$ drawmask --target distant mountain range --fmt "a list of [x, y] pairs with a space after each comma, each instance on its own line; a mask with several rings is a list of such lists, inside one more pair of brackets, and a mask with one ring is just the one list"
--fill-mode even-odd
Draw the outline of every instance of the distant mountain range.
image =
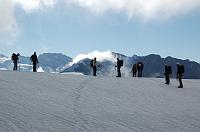
[[[180, 63], [185, 65], [185, 71], [184, 78], [191, 79], [200, 79], [200, 64], [196, 62], [188, 60], [183, 60], [171, 57], [161, 58], [161, 56], [153, 54], [145, 56], [139, 56], [135, 55], [131, 57], [127, 56], [117, 53], [112, 52], [112, 60], [110, 56], [108, 60], [106, 57], [99, 62], [99, 65], [97, 73], [98, 75], [109, 76], [115, 76], [116, 74], [115, 68], [116, 62], [115, 63], [116, 58], [119, 58], [124, 60], [124, 65], [122, 68], [122, 75], [125, 76], [131, 76], [131, 75], [130, 71], [133, 64], [138, 62], [141, 61], [144, 63], [144, 67], [143, 74], [146, 77], [163, 77], [164, 68], [164, 64], [168, 64], [172, 66], [173, 73], [173, 77], [175, 77], [176, 71], [176, 63]], [[73, 63], [73, 59], [72, 58], [62, 54], [54, 53], [45, 53], [38, 56], [38, 58], [40, 63], [40, 67], [46, 72], [58, 72], [62, 73], [69, 72], [75, 72], [82, 73], [85, 75], [90, 75], [92, 74], [92, 70], [90, 66], [90, 59], [92, 58], [85, 58], [81, 60], [76, 63]], [[0, 69], [3, 70], [12, 70], [13, 65], [12, 62], [9, 57], [3, 56], [5, 55], [0, 55]], [[20, 56], [20, 61], [21, 65], [20, 69], [23, 71], [29, 71], [32, 69], [29, 57]]]
[[[139, 56], [135, 55], [131, 57], [126, 56], [118, 53], [112, 53], [114, 59], [119, 58], [124, 60], [124, 65], [122, 68], [122, 75], [125, 76], [131, 76], [131, 71], [132, 65], [140, 61], [144, 63], [144, 65], [143, 76], [148, 77], [164, 77], [164, 65], [167, 64], [172, 66], [173, 74], [172, 76], [175, 77], [176, 75], [176, 64], [179, 63], [185, 65], [185, 71], [184, 78], [191, 79], [200, 79], [200, 64], [196, 62], [187, 60], [183, 60], [171, 57], [162, 58], [160, 57], [162, 56], [153, 54], [145, 56]], [[86, 59], [81, 60], [77, 63], [76, 63], [60, 72], [78, 72], [82, 73], [86, 75], [90, 75], [92, 74], [92, 70], [90, 67], [90, 59], [88, 58], [84, 58]], [[98, 68], [98, 72], [97, 70], [98, 75], [114, 76], [117, 74], [115, 68], [116, 62], [106, 60], [101, 62], [100, 61], [100, 65]]]

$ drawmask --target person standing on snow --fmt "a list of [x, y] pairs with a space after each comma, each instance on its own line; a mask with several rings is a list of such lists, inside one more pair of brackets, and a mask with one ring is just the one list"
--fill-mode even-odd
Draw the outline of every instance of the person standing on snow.
[[121, 77], [121, 70], [120, 70], [123, 65], [123, 60], [120, 60], [118, 57], [117, 59], [117, 65], [114, 67], [118, 67], [117, 68], [118, 75], [115, 77]]
[[97, 61], [96, 56], [95, 58], [91, 60], [90, 64], [93, 69], [93, 76], [96, 76], [97, 68]]
[[144, 65], [141, 61], [137, 63], [138, 75], [138, 77], [142, 77], [143, 67], [144, 69]]
[[97, 63], [96, 56], [93, 61], [93, 76], [96, 76], [97, 68]]
[[170, 82], [170, 74], [172, 74], [172, 70], [171, 66], [170, 66], [166, 64], [165, 65], [165, 74], [164, 72], [166, 83], [164, 84], [169, 84]]
[[11, 58], [13, 62], [14, 65], [13, 70], [17, 70], [18, 68], [17, 63], [18, 65], [19, 56], [20, 54], [19, 53], [17, 54], [13, 53]]
[[38, 62], [39, 64], [39, 62], [35, 51], [34, 53], [30, 58], [30, 59], [33, 64], [33, 72], [37, 72], [37, 67], [36, 69]]
[[178, 88], [183, 88], [182, 77], [183, 79], [184, 69], [184, 65], [182, 65], [178, 63], [177, 64], [177, 81], [178, 79], [180, 86], [179, 84]]
[[137, 69], [137, 64], [134, 64], [131, 71], [133, 75], [132, 76], [132, 77], [136, 77]]

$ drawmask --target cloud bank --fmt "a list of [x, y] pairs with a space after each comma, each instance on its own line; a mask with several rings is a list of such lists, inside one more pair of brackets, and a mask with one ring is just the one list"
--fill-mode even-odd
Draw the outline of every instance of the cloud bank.
[[[80, 8], [84, 10], [89, 11], [95, 15], [103, 15], [111, 12], [115, 14], [122, 14], [126, 15], [130, 19], [154, 20], [155, 19], [168, 19], [174, 16], [185, 15], [193, 12], [195, 13], [200, 10], [200, 0], [0, 0], [0, 35], [1, 39], [4, 38], [9, 37], [12, 39], [16, 38], [19, 32], [18, 25], [16, 21], [15, 14], [15, 7], [17, 6], [23, 9], [25, 13], [29, 14], [37, 10], [44, 11], [42, 10], [47, 10], [56, 6], [60, 6], [62, 8], [75, 7], [74, 10]], [[62, 7], [63, 3], [71, 6], [63, 6]]]
[[133, 18], [135, 17], [149, 19], [155, 18], [170, 17], [172, 16], [184, 14], [194, 11], [200, 7], [200, 0], [0, 0], [5, 2], [2, 3], [9, 2], [15, 5], [19, 5], [28, 13], [36, 9], [42, 9], [48, 7], [52, 7], [60, 3], [68, 5], [72, 4], [71, 5], [82, 8], [88, 10], [97, 15], [102, 15], [106, 13], [111, 11], [114, 13], [122, 13], [127, 14], [129, 18]]
[[88, 9], [92, 12], [96, 14], [103, 14], [110, 11], [118, 13], [122, 13], [127, 14], [129, 18], [133, 18], [152, 19], [159, 18], [157, 19], [163, 18], [167, 18], [178, 15], [186, 14], [192, 11], [194, 11], [200, 7], [200, 0], [71, 0], [73, 1], [78, 5], [84, 8]]

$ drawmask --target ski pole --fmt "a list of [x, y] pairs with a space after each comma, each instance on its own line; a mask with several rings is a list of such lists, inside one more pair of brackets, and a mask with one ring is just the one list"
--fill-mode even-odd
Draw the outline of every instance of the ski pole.
[[20, 62], [18, 62], [19, 64], [19, 72], [20, 70]]
[[30, 67], [32, 66], [32, 62], [30, 61], [29, 69], [29, 73], [31, 71]]

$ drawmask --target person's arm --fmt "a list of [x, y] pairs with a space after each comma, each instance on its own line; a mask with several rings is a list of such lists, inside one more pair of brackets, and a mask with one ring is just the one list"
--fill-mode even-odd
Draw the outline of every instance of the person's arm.
[[39, 63], [38, 58], [36, 55], [36, 62]]

